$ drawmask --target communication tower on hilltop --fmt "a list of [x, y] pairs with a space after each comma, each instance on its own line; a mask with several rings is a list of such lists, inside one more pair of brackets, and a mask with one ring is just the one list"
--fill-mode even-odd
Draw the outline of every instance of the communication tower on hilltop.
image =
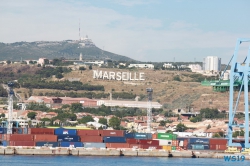
[[151, 132], [151, 127], [152, 113], [152, 96], [153, 90], [154, 89], [150, 88], [145, 89], [147, 90], [148, 99], [147, 104], [147, 129], [150, 134]]
[[12, 134], [13, 120], [13, 97], [14, 93], [13, 88], [14, 84], [13, 82], [9, 82], [8, 85], [9, 89], [8, 100], [8, 114], [7, 129], [7, 134]]

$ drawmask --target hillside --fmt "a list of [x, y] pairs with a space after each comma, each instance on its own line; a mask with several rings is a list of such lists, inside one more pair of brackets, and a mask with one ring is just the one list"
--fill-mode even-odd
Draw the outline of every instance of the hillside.
[[[199, 75], [190, 72], [180, 71], [155, 70], [145, 69], [119, 69], [115, 68], [111, 69], [107, 68], [100, 68], [93, 66], [93, 70], [84, 70], [85, 71], [74, 70], [69, 73], [63, 74], [64, 78], [60, 79], [61, 81], [71, 79], [79, 78], [82, 83], [87, 83], [91, 85], [104, 85], [105, 93], [114, 92], [112, 93], [121, 92], [128, 92], [136, 95], [140, 97], [139, 101], [140, 100], [147, 101], [147, 96], [146, 88], [152, 87], [154, 91], [153, 94], [153, 101], [157, 101], [160, 102], [165, 110], [181, 109], [198, 111], [202, 108], [216, 108], [221, 109], [228, 110], [229, 93], [227, 92], [224, 93], [212, 91], [212, 87], [208, 87], [202, 86], [197, 78]], [[113, 80], [93, 79], [93, 71], [94, 70], [100, 70], [110, 72], [110, 71], [117, 72], [128, 72], [135, 73], [144, 72], [145, 77], [145, 81], [121, 81]], [[28, 65], [16, 65], [0, 65], [0, 72], [5, 80], [11, 80], [18, 79], [18, 76], [22, 74], [28, 73], [32, 75], [37, 71], [43, 69], [36, 66], [37, 65], [32, 66]], [[16, 88], [15, 91], [19, 93], [21, 97], [32, 95], [38, 95], [41, 93], [45, 94], [47, 92], [51, 93], [55, 93], [59, 92], [65, 94], [70, 92], [79, 93], [85, 92], [81, 90], [76, 91], [70, 90], [40, 89], [34, 89]], [[58, 81], [58, 79], [54, 77], [46, 79], [49, 81]], [[240, 110], [243, 110], [243, 103], [240, 102], [239, 107]], [[7, 73], [11, 71], [14, 73], [14, 77]], [[98, 91], [94, 93], [102, 93]], [[112, 99], [118, 99], [117, 97]]]
[[41, 57], [49, 58], [50, 59], [63, 57], [67, 59], [79, 59], [79, 56], [81, 52], [83, 56], [83, 59], [88, 60], [100, 60], [109, 59], [117, 61], [133, 61], [133, 59], [106, 51], [104, 51], [94, 45], [92, 46], [83, 46], [81, 42], [77, 41], [68, 40], [66, 41], [59, 41], [51, 42], [47, 41], [31, 42], [25, 42], [7, 43], [9, 44], [4, 43], [0, 43], [0, 60], [6, 60], [21, 61], [21, 57], [24, 61], [25, 59], [30, 60], [35, 60]]

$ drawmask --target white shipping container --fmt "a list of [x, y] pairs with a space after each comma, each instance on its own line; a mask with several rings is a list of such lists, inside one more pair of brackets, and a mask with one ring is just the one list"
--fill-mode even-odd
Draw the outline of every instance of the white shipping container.
[[179, 146], [184, 146], [184, 141], [180, 141], [179, 144]]
[[172, 140], [167, 140], [159, 139], [155, 139], [153, 140], [158, 140], [159, 142], [159, 146], [172, 145]]

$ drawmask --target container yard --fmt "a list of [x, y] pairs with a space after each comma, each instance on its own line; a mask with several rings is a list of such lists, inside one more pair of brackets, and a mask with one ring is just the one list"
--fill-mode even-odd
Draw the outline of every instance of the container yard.
[[[90, 130], [80, 129], [50, 128], [29, 128], [26, 133], [25, 130], [20, 128], [15, 128], [13, 134], [6, 134], [6, 128], [0, 128], [1, 133], [0, 136], [1, 141], [0, 154], [26, 154], [32, 155], [36, 154], [49, 155], [51, 154], [56, 155], [99, 155], [110, 156], [108, 155], [136, 156], [183, 157], [211, 157], [220, 158], [227, 148], [227, 139], [215, 138], [179, 137], [171, 133], [157, 133], [153, 134], [147, 133], [127, 133], [122, 130]], [[240, 152], [240, 147], [236, 150]]]

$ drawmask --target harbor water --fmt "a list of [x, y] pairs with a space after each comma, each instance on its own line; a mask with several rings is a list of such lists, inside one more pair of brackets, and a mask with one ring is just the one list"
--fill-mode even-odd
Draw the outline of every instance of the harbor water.
[[75, 156], [31, 156], [9, 155], [2, 155], [0, 158], [1, 163], [0, 165], [5, 166], [59, 166], [57, 165], [64, 166], [91, 166], [89, 165], [98, 166], [154, 166], [152, 165], [161, 166], [171, 165], [178, 166], [196, 166], [194, 165], [201, 166], [212, 166], [216, 165], [221, 166], [228, 166], [233, 165], [250, 166], [250, 160], [232, 162], [224, 161], [224, 159], [202, 158], [175, 158], [153, 157], [97, 157]]

